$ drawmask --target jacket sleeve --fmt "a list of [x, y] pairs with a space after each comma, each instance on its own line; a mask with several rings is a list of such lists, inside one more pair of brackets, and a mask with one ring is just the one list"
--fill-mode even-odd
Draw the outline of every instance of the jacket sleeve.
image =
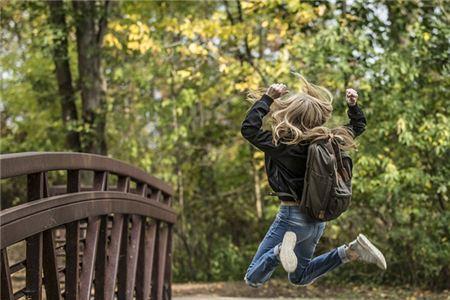
[[272, 132], [267, 130], [261, 130], [264, 116], [269, 112], [273, 100], [269, 95], [264, 94], [261, 99], [255, 102], [247, 114], [242, 124], [241, 131], [242, 136], [246, 139], [253, 145], [266, 153], [270, 154], [274, 154], [282, 144], [277, 146], [273, 143], [272, 138]]
[[365, 131], [366, 123], [367, 123], [366, 118], [363, 112], [360, 107], [356, 104], [353, 106], [348, 106], [348, 110], [347, 113], [350, 120], [349, 124], [345, 125], [347, 127], [353, 132], [355, 138], [360, 135]]

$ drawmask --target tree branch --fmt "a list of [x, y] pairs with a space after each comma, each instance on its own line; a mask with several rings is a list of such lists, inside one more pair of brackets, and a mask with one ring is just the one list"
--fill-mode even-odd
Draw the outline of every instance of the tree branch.
[[108, 13], [110, 9], [111, 5], [111, 1], [107, 0], [106, 0], [104, 4], [103, 14], [99, 20], [97, 38], [97, 42], [100, 46], [102, 44], [103, 40], [107, 27], [108, 17]]
[[229, 19], [231, 24], [234, 25], [235, 23], [235, 21], [231, 13], [230, 8], [228, 4], [228, 1], [227, 0], [223, 0], [224, 6], [225, 4], [225, 8], [227, 15], [228, 19]]
[[[264, 85], [268, 85], [268, 81], [266, 77], [262, 71], [254, 64], [252, 55], [248, 40], [248, 36], [246, 34], [244, 41], [245, 54], [240, 52], [239, 47], [236, 56], [242, 62], [247, 62], [258, 74], [262, 80]], [[229, 20], [232, 25], [235, 25], [235, 20], [233, 17], [229, 8], [228, 1], [224, 0], [224, 3], [227, 15]], [[236, 2], [238, 10], [238, 19], [240, 23], [242, 23], [244, 18], [243, 17], [243, 13], [241, 4], [239, 0], [236, 0]]]

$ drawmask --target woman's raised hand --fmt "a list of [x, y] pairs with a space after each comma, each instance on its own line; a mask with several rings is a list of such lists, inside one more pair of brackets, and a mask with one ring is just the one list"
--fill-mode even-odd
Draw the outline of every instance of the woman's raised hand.
[[267, 89], [266, 94], [269, 96], [273, 99], [279, 98], [281, 96], [289, 92], [286, 85], [284, 84], [273, 84]]
[[352, 106], [356, 105], [358, 97], [358, 94], [356, 90], [350, 88], [346, 90], [346, 100], [349, 105]]

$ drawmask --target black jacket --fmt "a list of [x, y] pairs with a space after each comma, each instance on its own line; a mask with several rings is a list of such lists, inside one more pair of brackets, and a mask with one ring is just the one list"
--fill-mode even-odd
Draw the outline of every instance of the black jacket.
[[[280, 143], [275, 146], [272, 140], [272, 132], [261, 129], [264, 116], [269, 112], [273, 99], [267, 95], [263, 95], [261, 99], [252, 106], [242, 124], [241, 132], [244, 138], [259, 149], [265, 153], [265, 166], [270, 186], [277, 193], [287, 193], [292, 194], [287, 185], [288, 181], [296, 187], [295, 191], [297, 195], [302, 195], [304, 177], [306, 168], [308, 145], [288, 145]], [[359, 107], [356, 105], [348, 107], [348, 115], [350, 122], [346, 126], [353, 131], [355, 137], [359, 135], [365, 130], [366, 122], [365, 115]], [[279, 196], [279, 200], [290, 201], [294, 200], [291, 196]]]

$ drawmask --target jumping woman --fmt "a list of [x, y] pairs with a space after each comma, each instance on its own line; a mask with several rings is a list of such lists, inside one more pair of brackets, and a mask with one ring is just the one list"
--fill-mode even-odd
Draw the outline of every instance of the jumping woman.
[[[265, 166], [270, 186], [280, 200], [280, 207], [275, 219], [267, 232], [246, 272], [245, 281], [250, 287], [258, 287], [267, 282], [280, 262], [288, 274], [289, 282], [298, 285], [307, 285], [342, 264], [356, 260], [375, 264], [382, 269], [386, 270], [386, 262], [382, 253], [362, 234], [352, 241], [319, 256], [313, 257], [316, 246], [323, 233], [326, 222], [312, 217], [298, 206], [302, 199], [294, 199], [302, 193], [307, 166], [308, 148], [312, 143], [332, 137], [339, 140], [339, 148], [347, 150], [355, 147], [354, 139], [365, 130], [366, 117], [357, 103], [358, 95], [354, 89], [346, 89], [346, 98], [348, 109], [349, 124], [332, 129], [322, 126], [330, 119], [332, 112], [332, 95], [327, 89], [310, 83], [301, 75], [297, 75], [300, 80], [301, 87], [298, 92], [289, 91], [285, 84], [273, 84], [263, 93], [250, 93], [248, 99], [254, 102], [242, 124], [242, 136], [265, 154]], [[263, 119], [267, 115], [272, 130], [262, 130]]]

